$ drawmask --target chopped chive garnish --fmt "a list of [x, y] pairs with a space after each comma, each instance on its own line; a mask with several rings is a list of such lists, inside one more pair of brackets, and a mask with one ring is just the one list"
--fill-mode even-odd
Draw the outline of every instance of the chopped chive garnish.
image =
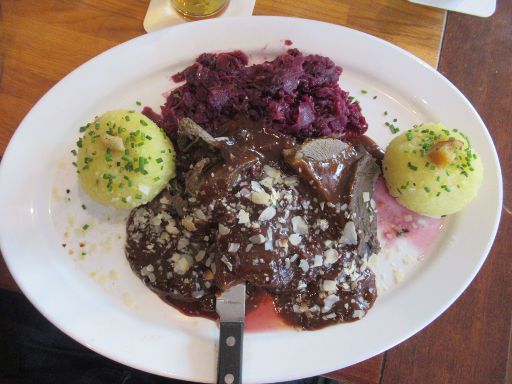
[[424, 187], [425, 192], [429, 193], [430, 192], [430, 188], [428, 187]]
[[392, 134], [395, 134], [400, 131], [399, 127], [397, 127], [391, 123], [387, 122], [385, 122], [385, 124], [390, 130]]
[[105, 158], [105, 161], [110, 162], [112, 161], [112, 154], [110, 148], [106, 148], [108, 149], [106, 150], [104, 158]]
[[136, 101], [136, 105], [139, 106], [141, 106], [142, 103], [140, 101]]
[[410, 162], [407, 163], [408, 168], [409, 168], [414, 171], [417, 171], [418, 167], [414, 165]]
[[161, 158], [157, 158], [156, 161], [158, 163], [162, 163], [163, 161], [163, 159]]
[[147, 126], [148, 125], [147, 122], [141, 119], [140, 122], [141, 125], [143, 126]]
[[83, 210], [86, 210], [86, 207], [83, 203], [81, 206]]
[[138, 162], [139, 166], [138, 171], [141, 171], [141, 173], [144, 169], [145, 162], [143, 157], [139, 157], [139, 161]]
[[366, 94], [369, 92], [367, 90], [363, 89], [361, 91], [362, 94]]
[[112, 191], [112, 181], [117, 177], [114, 175], [105, 173], [102, 177], [104, 178], [102, 179], [108, 180], [107, 185], [107, 189], [110, 191]]
[[87, 230], [89, 227], [89, 225], [88, 224], [84, 224], [82, 228], [83, 230]]
[[126, 180], [127, 180], [128, 184], [129, 187], [133, 187], [131, 186], [133, 185], [131, 179], [127, 176], [126, 175], [122, 177]]

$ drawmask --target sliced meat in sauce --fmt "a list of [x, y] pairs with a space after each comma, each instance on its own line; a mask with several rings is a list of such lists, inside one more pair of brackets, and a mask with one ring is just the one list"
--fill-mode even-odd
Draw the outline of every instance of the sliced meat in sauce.
[[357, 320], [363, 316], [376, 299], [375, 279], [372, 271], [366, 267], [365, 258], [378, 250], [375, 205], [372, 198], [374, 183], [379, 171], [375, 160], [360, 142], [345, 142], [332, 138], [313, 139], [300, 144], [290, 137], [268, 129], [259, 123], [244, 119], [233, 120], [219, 130], [220, 137], [214, 138], [190, 120], [183, 119], [175, 138], [179, 159], [177, 179], [151, 203], [133, 210], [128, 221], [127, 257], [135, 273], [154, 291], [169, 303], [188, 314], [214, 317], [215, 293], [239, 281], [246, 281], [249, 287], [248, 300], [257, 303], [257, 293], [264, 289], [272, 295], [277, 312], [291, 325], [306, 329], [317, 329], [333, 323]]

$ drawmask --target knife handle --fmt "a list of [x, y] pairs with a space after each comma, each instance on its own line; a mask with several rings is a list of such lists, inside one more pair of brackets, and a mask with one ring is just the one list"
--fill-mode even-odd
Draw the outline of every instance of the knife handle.
[[242, 384], [242, 371], [243, 341], [244, 324], [243, 322], [220, 322], [219, 352], [217, 384]]

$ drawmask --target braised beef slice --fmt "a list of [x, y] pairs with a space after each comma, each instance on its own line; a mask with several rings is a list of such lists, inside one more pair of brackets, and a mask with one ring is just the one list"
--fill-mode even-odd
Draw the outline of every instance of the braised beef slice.
[[215, 293], [239, 281], [246, 281], [249, 287], [248, 298], [252, 306], [257, 305], [257, 292], [263, 289], [272, 294], [277, 313], [292, 325], [307, 329], [316, 329], [330, 324], [356, 320], [363, 317], [376, 299], [375, 279], [372, 271], [366, 268], [364, 258], [378, 249], [375, 212], [372, 197], [373, 185], [379, 169], [372, 158], [360, 143], [349, 143], [330, 138], [314, 139], [298, 145], [293, 138], [266, 128], [260, 123], [245, 119], [236, 119], [219, 128], [219, 137], [213, 137], [191, 121], [183, 121], [176, 137], [179, 162], [177, 179], [151, 203], [133, 210], [128, 223], [127, 256], [133, 270], [148, 286], [165, 300], [188, 314], [214, 317]]
[[362, 231], [361, 240], [359, 243], [358, 252], [362, 257], [367, 257], [374, 253], [378, 253], [380, 249], [379, 242], [377, 236], [377, 221], [374, 213], [376, 209], [375, 202], [373, 199], [373, 192], [377, 178], [380, 173], [380, 169], [375, 160], [362, 146], [357, 146], [357, 151], [363, 154], [355, 165], [355, 169], [349, 182], [351, 198], [349, 204], [349, 210], [352, 214], [355, 227]]
[[348, 205], [348, 211], [352, 213], [352, 219], [356, 228], [362, 231], [363, 237], [359, 244], [359, 254], [363, 256], [378, 252], [379, 248], [376, 223], [371, 214], [375, 207], [372, 197], [375, 183], [380, 171], [375, 158], [368, 153], [361, 141], [355, 141], [354, 144], [331, 138], [307, 140], [301, 146], [284, 151], [285, 160], [297, 173], [299, 177], [314, 190], [321, 199], [327, 202], [338, 202]]
[[345, 179], [351, 175], [350, 168], [359, 157], [359, 155], [352, 146], [340, 140], [331, 138], [316, 139], [309, 140], [300, 146], [284, 152], [285, 161], [295, 170], [303, 181], [311, 186], [322, 200], [329, 202], [336, 202], [345, 195], [347, 184]]
[[[217, 155], [213, 160], [210, 158], [204, 158], [198, 161], [185, 175], [185, 180], [186, 192], [192, 195], [196, 195], [199, 191], [203, 191], [211, 198], [214, 196], [218, 198], [226, 192], [230, 190], [240, 178], [242, 173], [246, 172], [256, 165], [258, 158], [256, 151], [244, 150], [244, 147], [237, 146], [237, 142], [246, 138], [241, 136], [231, 138], [225, 137], [217, 137], [215, 138], [190, 119], [186, 118], [179, 121], [178, 138], [181, 147], [187, 147], [190, 149], [198, 149], [202, 148], [192, 148], [192, 145], [197, 143], [205, 145]], [[254, 125], [255, 123], [244, 118], [244, 124]], [[224, 128], [225, 132], [231, 130], [227, 124]]]
[[[213, 286], [207, 283], [213, 280], [213, 275], [210, 269], [204, 264], [204, 259], [199, 262], [194, 258], [200, 251], [206, 249], [210, 243], [202, 237], [192, 234], [188, 237], [180, 237], [171, 235], [182, 233], [180, 220], [179, 216], [172, 206], [172, 200], [165, 197], [169, 194], [167, 190], [159, 197], [148, 204], [132, 211], [127, 224], [128, 237], [126, 247], [127, 258], [136, 274], [153, 290], [164, 298], [185, 301], [197, 301], [206, 296], [213, 294]], [[188, 255], [180, 252], [184, 249], [189, 249]], [[170, 264], [177, 265], [177, 268], [170, 268]]]

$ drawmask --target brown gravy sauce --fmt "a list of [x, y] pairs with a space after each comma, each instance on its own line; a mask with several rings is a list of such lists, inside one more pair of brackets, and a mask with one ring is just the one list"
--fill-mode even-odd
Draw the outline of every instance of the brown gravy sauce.
[[[132, 210], [127, 226], [126, 255], [133, 271], [145, 284], [165, 301], [187, 315], [216, 319], [215, 296], [223, 289], [239, 281], [247, 281], [247, 312], [259, 307], [262, 298], [270, 298], [279, 317], [289, 325], [304, 329], [316, 329], [337, 323], [358, 320], [371, 308], [377, 296], [374, 273], [366, 266], [366, 259], [379, 248], [376, 236], [376, 216], [372, 193], [378, 170], [374, 157], [381, 158], [382, 151], [368, 137], [350, 138], [342, 153], [331, 158], [319, 161], [302, 156], [302, 146], [289, 136], [262, 127], [260, 123], [242, 119], [229, 122], [220, 131], [220, 137], [209, 143], [183, 132], [172, 139], [176, 144], [179, 159], [177, 177], [154, 201]], [[283, 156], [284, 149], [292, 151]], [[292, 162], [287, 156], [295, 156]]]

